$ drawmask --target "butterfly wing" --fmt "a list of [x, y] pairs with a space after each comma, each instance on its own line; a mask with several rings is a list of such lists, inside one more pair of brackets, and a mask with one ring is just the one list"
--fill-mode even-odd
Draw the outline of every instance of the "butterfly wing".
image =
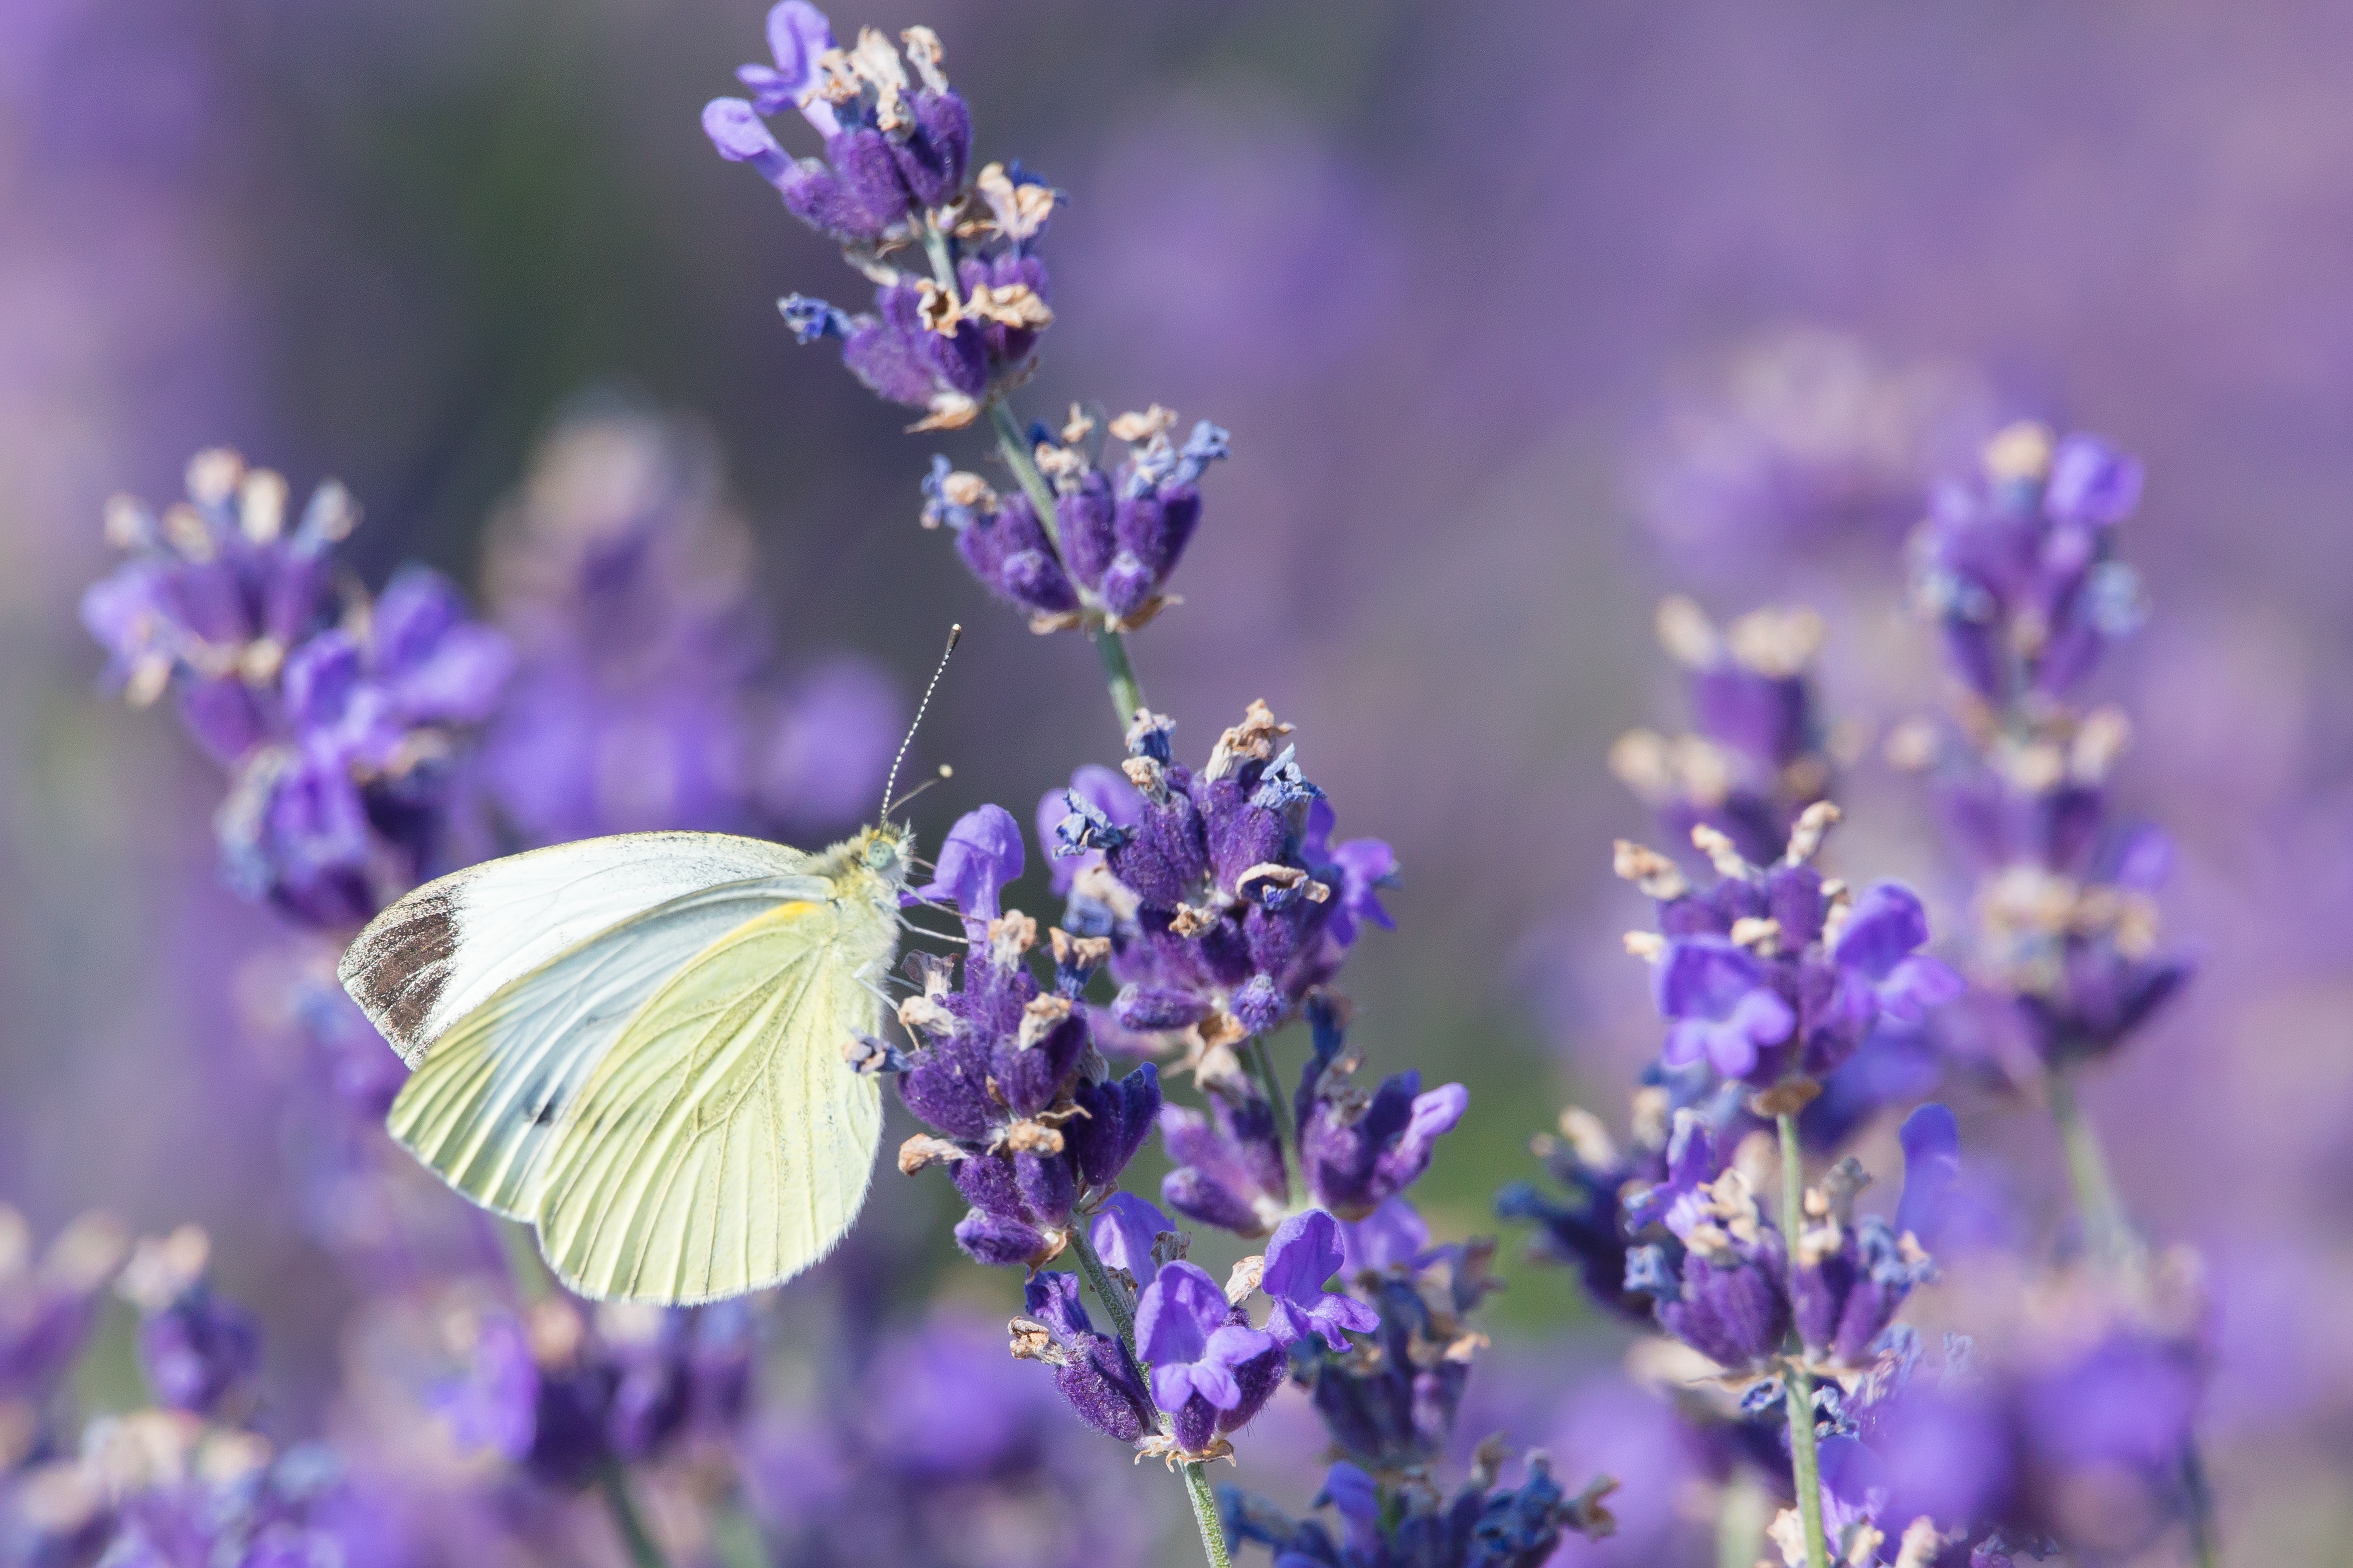
[[387, 1130], [421, 1161], [466, 1195], [502, 1215], [529, 1221], [536, 1215], [536, 1175], [544, 1152], [596, 1068], [648, 1002], [715, 942], [786, 902], [826, 897], [829, 885], [819, 878], [788, 876], [726, 883], [684, 894], [611, 926], [502, 985], [432, 1041], [387, 1116]]
[[499, 991], [585, 941], [673, 900], [721, 884], [804, 873], [810, 858], [798, 850], [757, 839], [716, 834], [661, 831], [596, 838], [500, 858], [442, 878], [406, 895], [371, 921], [349, 947], [339, 966], [339, 980], [412, 1068], [421, 1062], [434, 1041]]
[[772, 909], [721, 937], [659, 990], [602, 1057], [543, 1157], [537, 1218], [543, 1253], [565, 1284], [587, 1297], [684, 1303], [718, 1299], [780, 1282], [812, 1264], [838, 1241], [863, 1203], [881, 1130], [878, 1088], [846, 1064], [841, 1046], [880, 1022], [874, 983], [896, 947], [896, 909], [856, 895], [794, 901]]

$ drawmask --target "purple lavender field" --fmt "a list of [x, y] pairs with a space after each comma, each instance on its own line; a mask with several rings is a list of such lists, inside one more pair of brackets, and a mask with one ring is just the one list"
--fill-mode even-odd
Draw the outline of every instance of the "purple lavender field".
[[[43, 1568], [831, 1568], [2195, 1565], [2353, 1563], [2353, 18], [2324, 6], [1422, 5], [945, 2], [929, 13], [723, 4], [16, 0], [0, 29], [0, 1557]], [[965, 627], [899, 773], [918, 861], [863, 860], [906, 929], [860, 1027], [813, 1027], [806, 1095], [881, 1112], [871, 1190], [838, 1246], [817, 1195], [770, 1288], [721, 1292], [718, 1234], [797, 1205], [694, 1163], [738, 1101], [683, 1068], [609, 1114], [638, 1005], [564, 1026], [568, 1079], [504, 1035], [429, 1012], [337, 963], [368, 922], [434, 879], [528, 850], [668, 829], [824, 848], [870, 826], [951, 623]], [[526, 996], [576, 940], [649, 951], [602, 918], [522, 963], [453, 945], [451, 994]], [[660, 1113], [641, 1185], [586, 1178]]]

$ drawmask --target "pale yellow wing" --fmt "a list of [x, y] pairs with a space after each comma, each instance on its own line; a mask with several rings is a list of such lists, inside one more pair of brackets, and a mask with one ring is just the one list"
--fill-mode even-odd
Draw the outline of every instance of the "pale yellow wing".
[[[537, 1212], [537, 1171], [544, 1151], [590, 1074], [647, 1002], [672, 977], [727, 933], [783, 903], [826, 897], [830, 884], [815, 877], [786, 875], [729, 882], [670, 898], [596, 932], [494, 989], [433, 1038], [387, 1116], [388, 1131], [460, 1193], [497, 1212], [529, 1221]], [[528, 939], [477, 920], [491, 942], [512, 947]]]
[[563, 1121], [542, 1163], [537, 1218], [543, 1254], [566, 1285], [588, 1297], [690, 1304], [780, 1283], [817, 1261], [839, 1239], [863, 1204], [880, 1134], [880, 1090], [846, 1063], [843, 1045], [880, 1024], [875, 984], [896, 947], [897, 914], [861, 898], [789, 902], [747, 921], [704, 950], [647, 1003], [603, 1057]]

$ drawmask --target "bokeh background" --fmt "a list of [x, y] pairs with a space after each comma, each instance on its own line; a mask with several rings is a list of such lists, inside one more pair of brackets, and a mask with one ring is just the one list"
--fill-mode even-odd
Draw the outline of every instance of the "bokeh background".
[[[1050, 242], [1059, 321], [1026, 408], [1162, 402], [1235, 433], [1172, 612], [1134, 641], [1146, 688], [1198, 752], [1255, 696], [1292, 722], [1346, 831], [1390, 839], [1408, 880], [1349, 980], [1369, 1061], [1468, 1081], [1473, 1106], [1419, 1193], [1443, 1232], [1472, 1231], [1564, 1100], [1611, 1107], [1657, 1036], [1614, 933], [1641, 911], [1607, 871], [1609, 837], [1648, 826], [1603, 763], [1621, 730], [1679, 717], [1649, 626], [1659, 595], [1685, 590], [1720, 615], [1799, 598], [1831, 616], [1825, 672], [1838, 713], [1869, 733], [1937, 700], [1929, 637], [1903, 610], [1901, 544], [1926, 481], [2013, 415], [2100, 431], [2148, 461], [2148, 500], [2125, 539], [2157, 614], [2101, 679], [2140, 719], [2123, 795], [2181, 841], [2167, 922], [2203, 965], [2191, 996], [2089, 1090], [2136, 1213], [2206, 1255], [2222, 1350], [2209, 1407], [2227, 1535], [2238, 1561], [2352, 1562], [2353, 1339], [2336, 1306], [2353, 1274], [2353, 14], [2335, 5], [1709, 4], [939, 4], [923, 16], [839, 6], [837, 26], [933, 24], [990, 157], [1018, 155], [1071, 194]], [[919, 816], [933, 833], [983, 799], [1013, 808], [1115, 748], [1089, 651], [988, 606], [915, 511], [932, 445], [976, 461], [977, 437], [922, 438], [777, 323], [776, 295], [848, 289], [832, 254], [707, 145], [696, 112], [757, 46], [759, 7], [709, 0], [10, 1], [0, 29], [0, 1194], [47, 1226], [98, 1204], [148, 1229], [194, 1218], [215, 1232], [225, 1286], [262, 1306], [286, 1386], [324, 1385], [349, 1301], [290, 1212], [271, 1138], [245, 1135], [232, 1108], [270, 1078], [241, 989], [279, 928], [219, 885], [207, 826], [219, 779], [170, 724], [107, 698], [75, 601], [106, 563], [100, 509], [115, 489], [167, 500], [192, 449], [224, 441], [308, 484], [337, 475], [368, 508], [351, 556], [373, 584], [411, 559], [479, 584], [486, 522], [523, 479], [534, 443], [583, 395], [635, 401], [703, 428], [754, 546], [743, 568], [788, 670], [853, 649], [917, 685], [952, 618], [969, 631], [920, 749], [957, 770]], [[1607, 1385], [1574, 1388], [1619, 1342], [1507, 1243], [1497, 1351], [1517, 1433], [1600, 1466], [1648, 1430]], [[1955, 897], [1906, 781], [1865, 761], [1851, 776], [1845, 858]], [[924, 1263], [889, 1285], [903, 1310], [944, 1289], [1001, 1311], [1010, 1281]], [[908, 1236], [944, 1231], [944, 1202], [885, 1172], [880, 1191]], [[2031, 1190], [2053, 1157], [2031, 1121], [2002, 1152]]]

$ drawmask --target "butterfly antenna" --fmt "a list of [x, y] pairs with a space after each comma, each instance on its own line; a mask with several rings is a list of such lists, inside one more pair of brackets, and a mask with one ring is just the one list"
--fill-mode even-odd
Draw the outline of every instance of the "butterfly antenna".
[[[881, 816], [884, 820], [902, 801], [893, 802], [893, 793], [900, 768], [950, 658], [962, 637], [961, 624], [952, 624], [942, 657], [920, 700], [917, 711], [894, 757], [886, 783]], [[911, 800], [930, 784], [950, 775], [950, 771], [944, 766], [938, 777], [911, 792], [906, 799]]]

